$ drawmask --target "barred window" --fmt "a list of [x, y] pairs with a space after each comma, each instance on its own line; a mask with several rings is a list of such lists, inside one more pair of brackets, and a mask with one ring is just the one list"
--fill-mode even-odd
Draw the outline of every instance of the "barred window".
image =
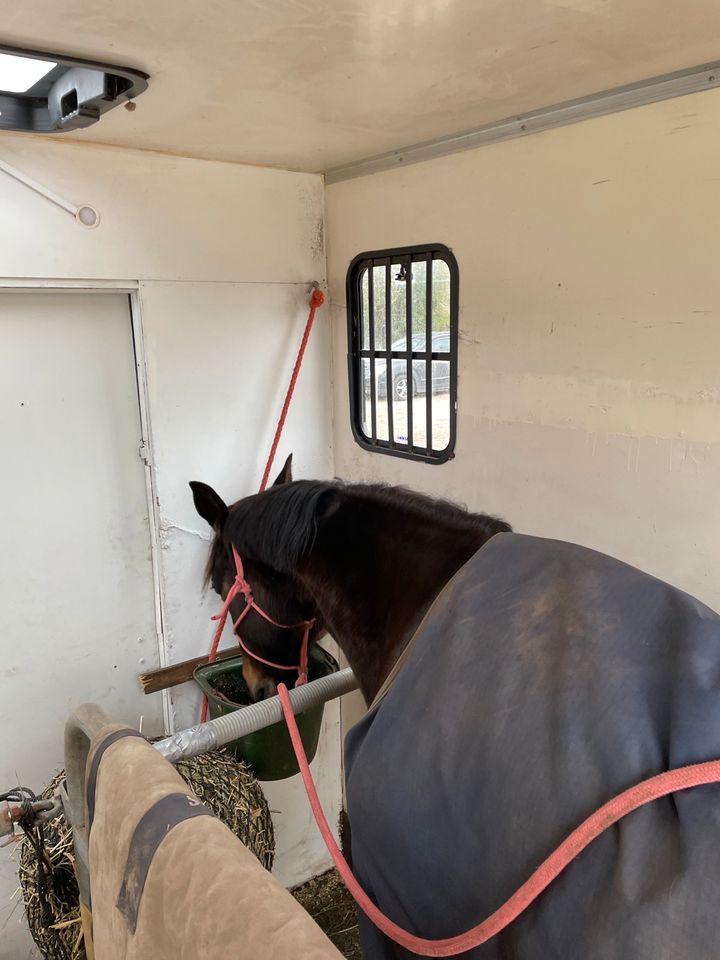
[[352, 428], [355, 439], [364, 449], [431, 463], [444, 463], [453, 456], [456, 430], [458, 317], [458, 267], [452, 252], [443, 245], [435, 244], [364, 253], [352, 260], [347, 277], [350, 402]]

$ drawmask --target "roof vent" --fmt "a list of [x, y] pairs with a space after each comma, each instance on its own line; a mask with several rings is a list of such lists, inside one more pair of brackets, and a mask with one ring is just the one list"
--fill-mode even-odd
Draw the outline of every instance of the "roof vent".
[[103, 114], [122, 103], [133, 100], [147, 89], [149, 76], [140, 71], [46, 53], [0, 46], [0, 130], [15, 130], [43, 133], [61, 132], [86, 127], [98, 121]]

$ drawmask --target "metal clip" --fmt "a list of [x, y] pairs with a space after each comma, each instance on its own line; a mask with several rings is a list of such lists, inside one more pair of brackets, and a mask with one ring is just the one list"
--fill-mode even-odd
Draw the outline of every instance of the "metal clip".
[[34, 820], [34, 824], [41, 824], [49, 822], [59, 816], [63, 811], [63, 807], [61, 799], [60, 789], [58, 788], [51, 800], [40, 801], [36, 804], [33, 804], [33, 808], [36, 813]]
[[35, 801], [31, 803], [10, 803], [6, 801], [0, 802], [0, 837], [7, 837], [0, 847], [6, 846], [16, 841], [19, 837], [15, 835], [15, 824], [26, 821], [26, 825], [30, 827], [45, 823], [57, 817], [62, 811], [62, 806], [58, 792], [52, 799]]

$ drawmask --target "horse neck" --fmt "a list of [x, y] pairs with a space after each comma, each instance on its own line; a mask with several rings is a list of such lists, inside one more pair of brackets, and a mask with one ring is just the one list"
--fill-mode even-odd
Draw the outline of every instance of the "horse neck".
[[351, 529], [347, 523], [335, 524], [320, 534], [299, 578], [314, 599], [326, 628], [348, 659], [367, 703], [373, 700], [388, 673], [441, 589], [486, 540], [468, 518], [467, 524], [424, 520], [420, 527], [416, 519], [397, 512], [384, 512], [381, 517], [358, 517]]

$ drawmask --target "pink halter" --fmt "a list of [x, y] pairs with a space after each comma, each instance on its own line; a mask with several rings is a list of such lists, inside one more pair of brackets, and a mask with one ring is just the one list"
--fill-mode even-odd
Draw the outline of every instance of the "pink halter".
[[[245, 597], [245, 607], [233, 624], [235, 634], [240, 647], [251, 658], [267, 666], [282, 670], [298, 670], [299, 676], [295, 686], [304, 685], [308, 680], [308, 663], [310, 631], [317, 621], [313, 619], [289, 625], [278, 623], [259, 607], [254, 599], [251, 586], [245, 578], [243, 564], [236, 547], [231, 545], [236, 569], [236, 577], [228, 593], [221, 611], [211, 618], [219, 623], [212, 644], [210, 660], [213, 660], [233, 602], [240, 593]], [[296, 629], [303, 628], [303, 637], [300, 654], [300, 663], [296, 665], [279, 664], [265, 659], [249, 649], [238, 632], [238, 628], [252, 608], [268, 622], [281, 629]]]

